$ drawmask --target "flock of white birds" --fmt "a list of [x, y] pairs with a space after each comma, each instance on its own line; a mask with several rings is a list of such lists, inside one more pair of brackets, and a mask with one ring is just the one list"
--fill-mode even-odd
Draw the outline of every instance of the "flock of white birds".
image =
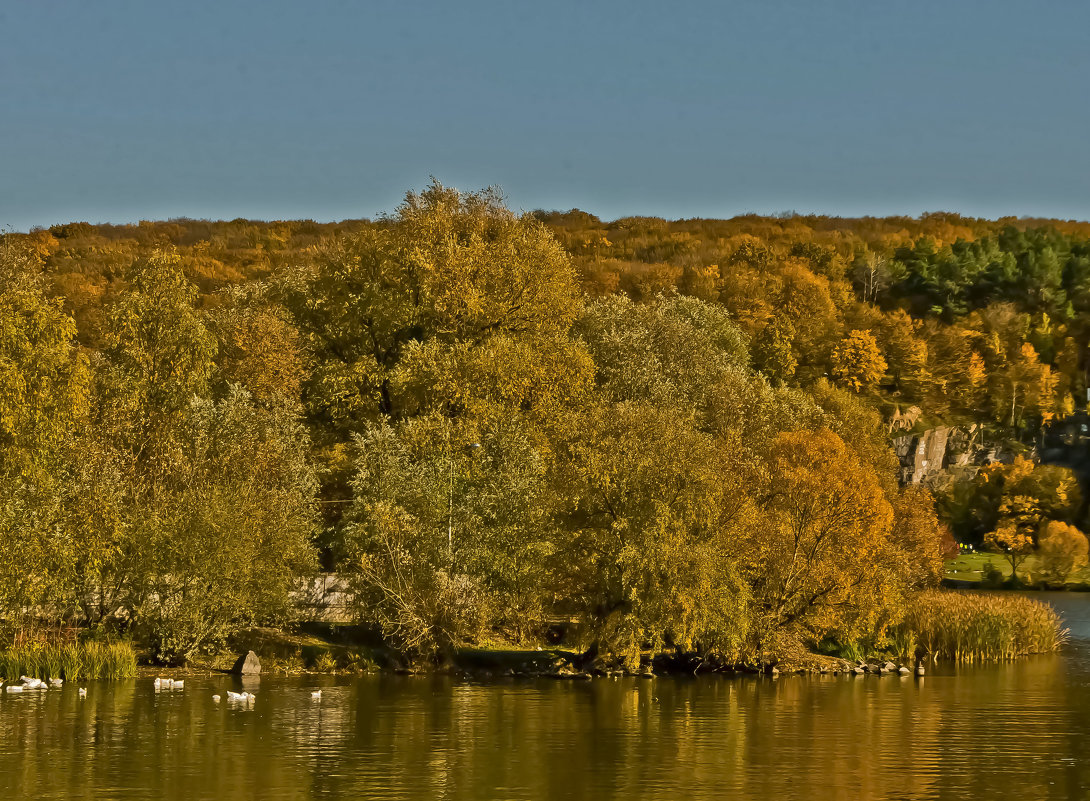
[[[29, 690], [38, 690], [61, 689], [64, 684], [64, 680], [59, 678], [50, 678], [47, 680], [29, 677], [24, 675], [19, 678], [18, 682], [5, 685], [5, 681], [0, 678], [0, 686], [3, 686], [5, 691], [9, 693], [17, 693]], [[81, 699], [87, 697], [87, 689], [82, 687], [78, 689], [78, 694]]]
[[[50, 678], [46, 680], [25, 676], [19, 678], [18, 682], [5, 685], [4, 679], [0, 679], [0, 686], [9, 693], [18, 693], [26, 691], [61, 689], [64, 684], [64, 680], [59, 678]], [[185, 680], [157, 677], [152, 681], [155, 692], [183, 690]], [[248, 707], [252, 707], [256, 700], [256, 693], [246, 691], [239, 693], [227, 690], [227, 699], [229, 704], [238, 704]], [[322, 695], [321, 689], [311, 692], [311, 699], [320, 703]], [[87, 698], [87, 691], [86, 687], [79, 687], [78, 692], [78, 697]], [[222, 696], [218, 694], [213, 694], [212, 701], [217, 704], [221, 702]]]

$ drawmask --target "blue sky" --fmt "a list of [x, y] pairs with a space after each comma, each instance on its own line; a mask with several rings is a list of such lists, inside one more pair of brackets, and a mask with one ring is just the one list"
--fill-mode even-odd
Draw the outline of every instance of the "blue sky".
[[515, 209], [578, 207], [610, 219], [635, 213], [673, 218], [793, 210], [849, 216], [948, 210], [991, 217], [1010, 214], [1090, 219], [1089, 4], [1069, 2], [847, 2], [444, 2], [69, 2], [0, 0], [0, 226], [21, 230], [71, 220], [122, 222], [172, 217], [330, 220], [392, 211], [407, 189], [424, 187], [431, 176], [464, 190], [499, 184]]

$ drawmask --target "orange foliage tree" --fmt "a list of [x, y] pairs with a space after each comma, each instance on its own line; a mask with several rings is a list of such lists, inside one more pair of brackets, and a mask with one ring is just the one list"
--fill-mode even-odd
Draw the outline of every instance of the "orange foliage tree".
[[766, 511], [769, 519], [754, 539], [753, 588], [756, 610], [754, 628], [758, 650], [777, 645], [783, 635], [822, 632], [868, 616], [869, 608], [882, 601], [881, 570], [874, 569], [890, 552], [889, 536], [894, 513], [874, 473], [832, 430], [781, 432], [772, 444]]

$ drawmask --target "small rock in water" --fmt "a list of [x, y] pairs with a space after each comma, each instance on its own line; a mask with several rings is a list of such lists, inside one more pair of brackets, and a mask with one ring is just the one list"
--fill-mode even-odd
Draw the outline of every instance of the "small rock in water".
[[261, 672], [261, 666], [259, 658], [254, 651], [250, 650], [244, 656], [240, 656], [233, 667], [232, 672], [239, 675], [259, 675]]
[[887, 660], [882, 666], [887, 672], [892, 672], [897, 670], [897, 665]]
[[910, 669], [904, 666], [902, 666], [898, 668], [898, 672], [902, 675], [908, 674], [911, 673]]

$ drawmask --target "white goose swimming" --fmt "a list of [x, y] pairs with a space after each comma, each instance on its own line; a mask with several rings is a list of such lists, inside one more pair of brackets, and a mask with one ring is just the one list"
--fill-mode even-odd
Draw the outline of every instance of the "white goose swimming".
[[248, 706], [253, 704], [256, 698], [256, 694], [247, 692], [237, 693], [228, 690], [228, 701], [240, 703]]

